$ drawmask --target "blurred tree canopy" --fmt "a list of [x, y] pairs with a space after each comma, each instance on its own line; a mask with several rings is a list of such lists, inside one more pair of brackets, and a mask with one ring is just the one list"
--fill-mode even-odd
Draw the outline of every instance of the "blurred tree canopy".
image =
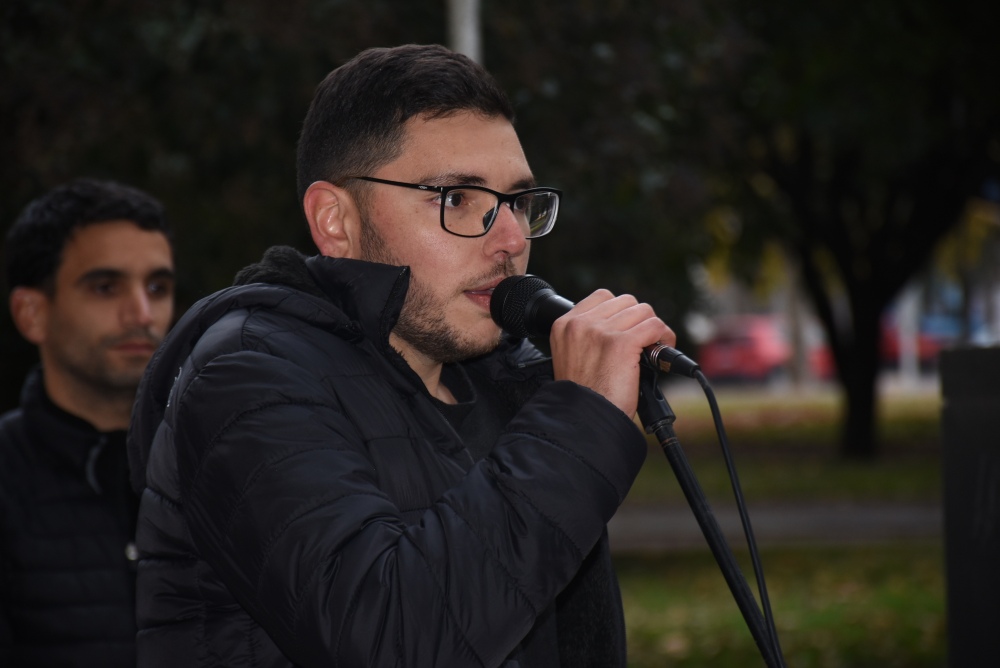
[[[874, 453], [874, 392], [879, 318], [885, 306], [923, 262], [1000, 160], [997, 118], [995, 11], [967, 1], [919, 0], [903, 5], [885, 0], [850, 7], [829, 0], [802, 6], [790, 0], [550, 0], [483, 1], [484, 63], [512, 95], [524, 149], [540, 182], [564, 189], [565, 203], [554, 235], [534, 243], [531, 268], [573, 300], [600, 286], [633, 293], [654, 305], [686, 342], [680, 323], [696, 299], [688, 271], [720, 242], [713, 224], [728, 220], [733, 271], [751, 273], [768, 243], [779, 240], [801, 268], [803, 283], [828, 334], [849, 401], [844, 441], [846, 454]], [[328, 71], [365, 47], [445, 40], [445, 4], [394, 0], [176, 1], [79, 0], [73, 3], [9, 0], [3, 9], [0, 109], [4, 122], [1, 215], [7, 225], [30, 198], [81, 173], [120, 179], [146, 189], [164, 201], [176, 229], [181, 307], [229, 283], [234, 272], [277, 242], [312, 250], [294, 193], [294, 144], [314, 87]], [[0, 343], [8, 353], [0, 363], [0, 409], [12, 405], [30, 354], [5, 317]]]
[[[687, 267], [720, 244], [727, 246], [730, 270], [747, 279], [757, 273], [777, 242], [784, 248], [826, 333], [846, 399], [840, 452], [851, 458], [877, 455], [876, 390], [882, 317], [905, 284], [926, 267], [937, 244], [964, 217], [968, 206], [1000, 184], [1000, 89], [995, 83], [1000, 54], [1000, 7], [997, 3], [875, 0], [856, 6], [828, 0], [803, 4], [793, 0], [553, 1], [541, 7], [515, 0], [517, 10], [507, 22], [490, 22], [485, 40], [489, 63], [521, 88], [523, 135], [541, 133], [527, 145], [546, 146], [546, 139], [558, 138], [559, 154], [533, 157], [533, 163], [583, 189], [572, 218], [575, 254], [551, 259], [554, 273], [571, 285], [583, 285], [598, 265], [611, 285], [642, 294], [642, 286], [656, 286], [661, 314], [683, 313], [692, 302]], [[538, 253], [559, 253], [564, 247], [554, 245]]]
[[[142, 188], [164, 201], [176, 235], [179, 313], [203, 295], [230, 284], [237, 269], [257, 260], [268, 246], [284, 242], [310, 253], [312, 245], [295, 196], [294, 153], [299, 129], [316, 85], [332, 69], [363, 48], [414, 41], [442, 42], [445, 31], [441, 16], [430, 16], [416, 4], [400, 0], [247, 2], [124, 0], [9, 0], [0, 11], [3, 21], [0, 31], [0, 116], [3, 120], [0, 217], [5, 230], [28, 201], [56, 185], [80, 175], [113, 178]], [[17, 403], [21, 377], [36, 354], [17, 336], [4, 307], [0, 343], [5, 351], [0, 362], [0, 409]]]
[[735, 237], [743, 263], [752, 265], [764, 241], [777, 238], [798, 266], [802, 284], [826, 332], [847, 401], [841, 452], [854, 458], [876, 455], [875, 413], [881, 320], [886, 309], [908, 281], [928, 264], [936, 245], [964, 216], [969, 203], [995, 190], [1000, 180], [1000, 91], [995, 83], [1000, 44], [994, 32], [1000, 23], [1000, 7], [996, 3], [874, 0], [848, 7], [840, 2], [797, 3], [791, 0], [725, 1], [726, 11], [719, 28], [735, 57], [713, 68], [693, 96], [717, 138], [702, 164], [712, 185], [712, 200], [731, 205], [743, 232]]

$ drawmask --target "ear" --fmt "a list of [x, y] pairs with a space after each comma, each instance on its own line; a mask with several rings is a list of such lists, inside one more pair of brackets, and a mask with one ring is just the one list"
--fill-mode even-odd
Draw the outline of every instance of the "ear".
[[37, 346], [43, 344], [46, 338], [49, 309], [49, 297], [40, 289], [21, 286], [14, 288], [11, 293], [9, 302], [11, 314], [15, 325], [22, 336], [31, 343]]
[[310, 185], [303, 198], [303, 206], [313, 240], [321, 254], [332, 257], [360, 258], [360, 213], [352, 197], [346, 190], [326, 181], [317, 181]]

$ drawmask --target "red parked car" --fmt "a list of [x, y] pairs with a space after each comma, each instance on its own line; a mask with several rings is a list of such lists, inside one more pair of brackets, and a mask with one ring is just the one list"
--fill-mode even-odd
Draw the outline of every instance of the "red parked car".
[[705, 376], [711, 381], [731, 380], [750, 381], [763, 381], [775, 378], [785, 373], [792, 357], [792, 349], [784, 332], [774, 317], [761, 315], [742, 315], [728, 317], [718, 320], [716, 333], [699, 348], [697, 360]]
[[[899, 331], [892, 323], [884, 323], [881, 330], [880, 351], [882, 365], [895, 368], [899, 364], [900, 348]], [[938, 357], [944, 345], [942, 341], [922, 332], [918, 332], [915, 344], [917, 358], [921, 369], [926, 370], [934, 368]]]

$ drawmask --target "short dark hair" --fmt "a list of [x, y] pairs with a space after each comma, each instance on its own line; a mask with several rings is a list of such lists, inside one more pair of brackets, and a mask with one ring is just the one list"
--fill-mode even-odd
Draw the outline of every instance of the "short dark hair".
[[134, 223], [141, 229], [161, 232], [172, 245], [172, 235], [167, 223], [163, 205], [156, 199], [143, 191], [114, 181], [80, 178], [57, 187], [32, 201], [24, 208], [7, 233], [5, 251], [6, 271], [8, 290], [21, 286], [50, 289], [62, 260], [63, 249], [75, 230], [92, 224], [117, 220], [126, 220]]
[[469, 58], [439, 45], [411, 45], [367, 49], [328, 74], [318, 86], [303, 125], [297, 152], [297, 185], [300, 202], [311, 183], [323, 180], [335, 183], [349, 176], [370, 174], [399, 155], [405, 122], [416, 115], [438, 118], [462, 111], [472, 111], [487, 117], [502, 117], [514, 122], [514, 111], [508, 97], [489, 72]]

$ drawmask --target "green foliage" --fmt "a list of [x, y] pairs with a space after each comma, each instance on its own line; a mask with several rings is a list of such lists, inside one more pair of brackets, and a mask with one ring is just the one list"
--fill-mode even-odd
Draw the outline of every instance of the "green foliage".
[[191, 1], [166, 3], [101, 0], [71, 4], [15, 0], [5, 9], [4, 89], [0, 104], [17, 132], [8, 137], [11, 158], [2, 173], [8, 195], [1, 215], [8, 221], [29, 198], [56, 184], [83, 173], [119, 178], [151, 191], [164, 200], [177, 231], [182, 296], [191, 299], [230, 283], [233, 274], [275, 242], [307, 247], [309, 242], [294, 191], [294, 153], [298, 130], [316, 85], [331, 68], [362, 49], [388, 41], [439, 41], [443, 34], [442, 17], [415, 11], [409, 3], [374, 0], [364, 10], [350, 2], [208, 3]]
[[517, 108], [519, 131], [536, 174], [567, 192], [555, 238], [534, 244], [532, 267], [574, 300], [599, 287], [630, 292], [653, 304], [684, 336], [681, 318], [694, 300], [688, 273], [691, 263], [707, 246], [707, 237], [696, 222], [704, 203], [704, 186], [674, 155], [675, 146], [686, 139], [675, 107], [680, 103], [678, 81], [683, 80], [694, 57], [686, 51], [695, 48], [694, 34], [704, 22], [695, 14], [687, 24], [681, 21], [689, 3], [656, 1], [622, 2], [561, 1], [544, 3], [517, 0], [487, 9], [490, 20], [484, 22], [485, 61], [512, 94]]
[[[810, 548], [765, 550], [761, 557], [780, 641], [787, 664], [799, 668], [936, 667], [944, 664], [946, 635], [942, 550], [939, 546], [903, 545], [859, 548]], [[630, 665], [634, 668], [662, 666], [714, 668], [764, 666], [762, 658], [712, 556], [707, 551], [653, 556], [617, 556], [615, 560], [626, 610]], [[745, 572], [752, 573], [745, 555], [739, 555]]]

